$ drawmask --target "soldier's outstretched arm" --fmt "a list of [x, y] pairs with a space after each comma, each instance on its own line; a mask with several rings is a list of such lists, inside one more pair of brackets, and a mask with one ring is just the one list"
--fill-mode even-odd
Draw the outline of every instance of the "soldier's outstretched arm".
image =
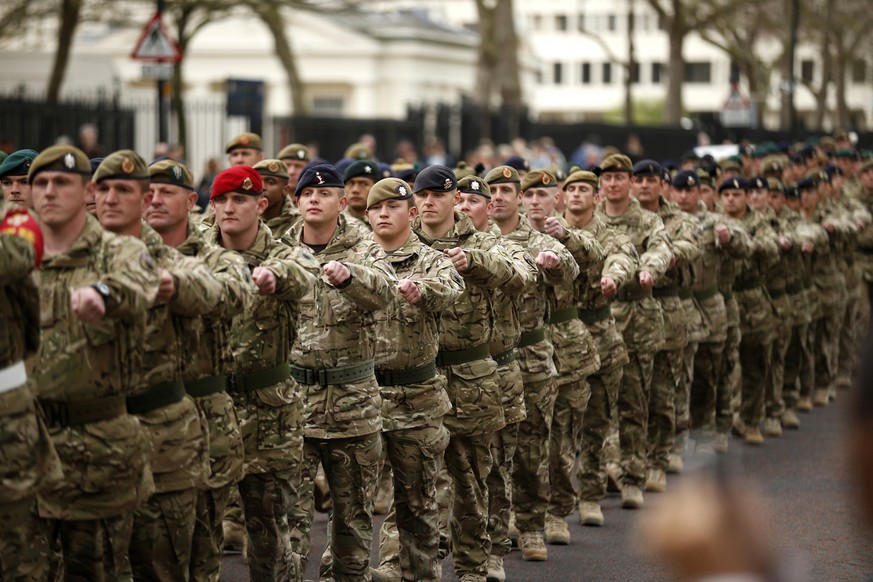
[[[723, 247], [732, 258], [744, 258], [751, 255], [753, 248], [752, 241], [747, 231], [738, 224], [731, 223], [726, 225], [731, 235], [730, 241], [726, 244]], [[717, 246], [722, 246], [717, 240], [716, 241]]]
[[525, 276], [517, 270], [512, 257], [506, 249], [498, 243], [497, 239], [493, 235], [482, 233], [477, 247], [467, 247], [462, 249], [467, 258], [467, 269], [459, 272], [466, 281], [474, 284], [484, 289], [494, 289], [502, 287], [517, 289], [523, 289], [525, 282]]
[[565, 246], [575, 259], [580, 269], [584, 269], [592, 264], [603, 260], [605, 255], [603, 248], [593, 235], [585, 231], [573, 228], [566, 228], [564, 236], [558, 240]]
[[660, 217], [654, 217], [657, 221], [648, 238], [645, 251], [641, 254], [639, 267], [640, 271], [645, 271], [649, 273], [657, 280], [664, 275], [669, 268], [674, 256], [672, 245], [672, 241], [667, 232]]
[[216, 247], [211, 253], [204, 258], [222, 287], [223, 298], [212, 315], [219, 317], [230, 316], [248, 311], [252, 305], [257, 289], [253, 283], [245, 261], [237, 254]]
[[224, 287], [209, 267], [203, 261], [196, 257], [185, 256], [175, 252], [172, 257], [172, 263], [168, 268], [176, 282], [175, 293], [168, 303], [171, 312], [187, 316], [199, 316], [208, 315], [214, 312], [222, 302], [223, 298]]
[[601, 274], [601, 276], [611, 278], [615, 283], [617, 288], [621, 288], [633, 279], [639, 268], [639, 256], [632, 242], [624, 235], [614, 231], [611, 236], [617, 237], [617, 243], [605, 259]]
[[536, 284], [538, 272], [536, 264], [530, 258], [526, 250], [520, 245], [509, 240], [503, 239], [499, 244], [513, 260], [513, 265], [516, 272], [514, 276], [500, 288], [508, 294], [515, 294], [520, 293]]
[[107, 271], [100, 280], [111, 290], [105, 302], [105, 316], [122, 319], [132, 319], [144, 314], [154, 303], [159, 289], [159, 278], [157, 268], [145, 245], [140, 241], [131, 237], [115, 237], [107, 243], [105, 251], [108, 258]]
[[697, 222], [685, 219], [683, 219], [680, 227], [677, 232], [671, 235], [673, 250], [677, 260], [690, 263], [696, 260], [702, 254], [702, 248], [700, 244], [700, 240], [702, 236], [702, 230]]
[[455, 303], [462, 294], [465, 288], [463, 278], [459, 275], [450, 261], [442, 255], [435, 255], [432, 263], [427, 270], [426, 274], [414, 277], [413, 281], [421, 294], [421, 299], [416, 305], [427, 312], [441, 312]]
[[553, 244], [541, 249], [543, 251], [549, 251], [555, 253], [558, 258], [558, 265], [552, 268], [541, 268], [546, 283], [553, 286], [558, 286], [572, 283], [580, 273], [580, 268], [577, 261], [565, 246], [553, 240]]
[[762, 223], [755, 234], [753, 242], [756, 254], [764, 259], [770, 265], [775, 264], [780, 259], [780, 250], [776, 233], [769, 224]]
[[0, 234], [0, 281], [0, 285], [9, 285], [21, 280], [30, 274], [35, 266], [35, 253], [33, 245], [23, 238], [14, 235]]
[[309, 252], [298, 245], [291, 246], [281, 245], [276, 245], [272, 250], [269, 257], [260, 264], [261, 267], [272, 272], [276, 279], [275, 298], [284, 301], [298, 300], [307, 294], [316, 284], [317, 278], [321, 271], [320, 264]]

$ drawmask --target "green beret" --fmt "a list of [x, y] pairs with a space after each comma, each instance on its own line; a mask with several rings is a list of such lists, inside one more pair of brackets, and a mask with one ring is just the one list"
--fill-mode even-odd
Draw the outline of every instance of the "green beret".
[[633, 172], [633, 164], [628, 156], [621, 154], [612, 154], [604, 159], [600, 166], [601, 168], [601, 173], [614, 172], [625, 172], [629, 174]]
[[472, 194], [477, 194], [482, 196], [489, 200], [491, 199], [491, 193], [488, 184], [481, 178], [477, 176], [467, 176], [458, 180], [458, 189], [461, 193]]
[[459, 161], [455, 168], [453, 170], [457, 179], [459, 180], [462, 178], [470, 176], [476, 176], [476, 169], [469, 167], [465, 161]]
[[284, 146], [275, 157], [281, 160], [290, 159], [304, 161], [309, 161], [309, 148], [302, 144], [295, 143]]
[[364, 144], [356, 143], [348, 147], [343, 157], [348, 159], [363, 160], [367, 160], [372, 156], [372, 152]]
[[845, 148], [841, 148], [835, 151], [835, 157], [839, 159], [858, 159], [857, 152], [853, 149]]
[[260, 136], [251, 132], [245, 132], [238, 135], [226, 144], [225, 152], [228, 153], [236, 149], [248, 148], [262, 151], [262, 141]]
[[548, 188], [557, 187], [557, 181], [553, 175], [546, 171], [541, 169], [537, 169], [529, 172], [524, 178], [521, 183], [521, 190], [525, 191], [531, 188], [544, 187]]
[[489, 185], [501, 183], [514, 183], [518, 184], [521, 182], [517, 169], [504, 165], [502, 166], [497, 166], [487, 173], [484, 179]]
[[279, 159], [265, 159], [255, 164], [253, 167], [261, 176], [268, 176], [280, 178], [288, 180], [289, 176], [287, 166], [284, 162]]
[[170, 159], [164, 159], [153, 164], [148, 169], [150, 183], [161, 184], [177, 185], [190, 190], [194, 190], [192, 173], [185, 165]]
[[0, 163], [2, 163], [8, 156], [9, 155], [2, 151], [0, 151]]
[[366, 159], [362, 159], [351, 163], [345, 171], [343, 177], [343, 182], [346, 183], [352, 179], [360, 177], [372, 180], [374, 183], [378, 180], [380, 176], [379, 168], [377, 163]]
[[8, 176], [26, 176], [34, 160], [38, 155], [37, 151], [30, 149], [23, 149], [12, 153], [0, 163], [0, 178]]
[[146, 163], [142, 157], [132, 150], [119, 150], [106, 157], [101, 163], [95, 172], [92, 180], [97, 183], [107, 179], [138, 180], [149, 180], [149, 171]]
[[87, 176], [91, 176], [91, 166], [90, 161], [86, 154], [76, 147], [68, 145], [55, 145], [41, 152], [32, 162], [28, 175], [28, 179], [31, 183], [40, 171], [55, 171], [79, 174]]
[[564, 190], [570, 185], [574, 183], [581, 182], [591, 184], [596, 191], [598, 188], [598, 176], [592, 172], [581, 170], [575, 170], [577, 171], [571, 172], [564, 182], [563, 186]]
[[389, 177], [376, 182], [369, 192], [367, 199], [367, 207], [368, 209], [385, 200], [409, 200], [412, 196], [412, 189], [408, 183], [398, 178]]

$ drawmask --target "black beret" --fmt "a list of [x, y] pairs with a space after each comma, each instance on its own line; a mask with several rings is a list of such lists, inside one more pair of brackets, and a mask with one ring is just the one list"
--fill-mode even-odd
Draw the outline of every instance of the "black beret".
[[747, 189], [764, 189], [768, 188], [767, 179], [762, 177], [751, 177], [746, 181], [747, 185]]
[[818, 185], [818, 181], [812, 177], [805, 177], [797, 182], [796, 188], [800, 192], [807, 190], [812, 190], [817, 189]]
[[730, 177], [722, 182], [719, 186], [718, 191], [720, 193], [726, 190], [733, 189], [747, 190], [745, 179], [739, 177]]
[[430, 190], [436, 192], [446, 192], [455, 190], [457, 187], [457, 180], [452, 169], [442, 165], [430, 165], [417, 174], [413, 189], [415, 193], [425, 190]]
[[311, 164], [306, 167], [298, 182], [295, 192], [295, 196], [300, 196], [302, 190], [308, 187], [315, 186], [330, 188], [344, 188], [344, 183], [340, 174], [335, 166], [328, 164]]
[[638, 177], [649, 176], [656, 176], [663, 177], [663, 168], [658, 162], [648, 159], [644, 159], [633, 165], [633, 175]]
[[677, 173], [675, 177], [672, 178], [671, 184], [674, 188], [681, 189], [689, 189], [698, 188], [700, 185], [700, 178], [696, 170], [684, 170]]
[[354, 178], [361, 177], [369, 179], [375, 182], [381, 179], [379, 168], [377, 163], [369, 160], [356, 160], [345, 169], [343, 177], [344, 183]]

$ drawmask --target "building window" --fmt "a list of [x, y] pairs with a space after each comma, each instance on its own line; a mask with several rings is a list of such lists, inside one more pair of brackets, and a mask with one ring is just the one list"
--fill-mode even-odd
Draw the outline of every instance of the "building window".
[[632, 62], [630, 69], [630, 79], [631, 83], [635, 83], [636, 84], [640, 82], [640, 64], [637, 62]]
[[855, 84], [862, 84], [866, 82], [867, 74], [867, 61], [863, 59], [856, 59], [852, 65], [852, 82]]
[[341, 97], [314, 97], [312, 105], [312, 114], [316, 116], [331, 117], [342, 117], [344, 113], [344, 99]]
[[609, 14], [607, 17], [607, 29], [610, 31], [616, 31], [617, 25], [617, 18], [615, 14]]
[[532, 30], [537, 31], [541, 30], [542, 26], [542, 19], [541, 15], [533, 15], [531, 18], [531, 26]]
[[711, 62], [686, 62], [685, 67], [685, 82], [690, 83], [711, 83]]
[[553, 63], [553, 82], [555, 85], [559, 85], [563, 83], [563, 64], [558, 62], [559, 63]]
[[651, 80], [652, 84], [659, 84], [662, 82], [662, 78], [664, 67], [663, 63], [653, 62], [651, 65]]
[[581, 66], [581, 83], [586, 85], [591, 83], [591, 64], [587, 62], [583, 62]]
[[612, 68], [611, 63], [607, 62], [603, 63], [602, 70], [602, 83], [606, 85], [611, 84], [612, 80]]
[[801, 79], [803, 82], [810, 83], [813, 81], [814, 75], [814, 61], [810, 60], [802, 60], [801, 63]]
[[555, 24], [556, 30], [561, 31], [566, 31], [568, 27], [568, 20], [566, 15], [556, 15], [555, 20]]
[[586, 30], [586, 22], [585, 15], [581, 12], [578, 16], [577, 21], [578, 31], [583, 32]]

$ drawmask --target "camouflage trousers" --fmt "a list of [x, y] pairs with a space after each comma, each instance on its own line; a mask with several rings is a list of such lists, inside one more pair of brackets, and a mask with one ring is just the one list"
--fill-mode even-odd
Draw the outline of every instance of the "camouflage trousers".
[[37, 512], [36, 497], [32, 496], [15, 502], [0, 505], [0, 580], [15, 582], [48, 580], [50, 562], [50, 555], [47, 534], [47, 522], [40, 519]]
[[190, 580], [194, 582], [218, 582], [220, 575], [224, 536], [222, 524], [222, 517], [225, 513], [232, 490], [239, 491], [236, 483], [232, 483], [215, 489], [198, 490], [197, 494], [196, 507], [196, 518], [192, 540], [191, 557], [189, 570]]
[[437, 506], [437, 478], [443, 463], [443, 455], [449, 441], [448, 430], [439, 422], [432, 425], [393, 431], [383, 433], [383, 443], [393, 468], [394, 480], [394, 498], [388, 515], [383, 523], [380, 533], [380, 565], [399, 564], [405, 581], [424, 581], [437, 580], [437, 567], [439, 563], [439, 512]]
[[582, 418], [579, 448], [581, 452], [577, 475], [579, 484], [579, 499], [583, 501], [600, 501], [606, 493], [606, 442], [615, 414], [623, 369], [622, 365], [614, 365], [608, 368], [600, 370], [587, 378], [590, 391], [590, 398]]
[[815, 389], [820, 390], [829, 390], [835, 383], [838, 366], [839, 352], [839, 335], [842, 316], [841, 312], [828, 312], [814, 323], [814, 339], [812, 345], [812, 350], [815, 360]]
[[771, 361], [765, 395], [765, 415], [769, 418], [781, 418], [785, 408], [783, 397], [783, 391], [785, 372], [785, 361], [791, 338], [791, 322], [783, 320], [777, 327], [772, 349]]
[[619, 441], [621, 460], [622, 484], [643, 488], [646, 482], [648, 435], [648, 398], [652, 380], [655, 352], [638, 351], [629, 351], [629, 361], [624, 368], [617, 403], [619, 419]]
[[859, 285], [849, 289], [849, 296], [843, 316], [842, 326], [839, 331], [839, 347], [836, 377], [837, 384], [844, 387], [850, 387], [858, 364], [859, 343], [866, 324], [862, 312], [861, 290]]
[[733, 421], [734, 403], [734, 397], [737, 387], [741, 385], [740, 376], [740, 347], [742, 335], [739, 325], [729, 325], [727, 332], [727, 338], [725, 342], [723, 356], [721, 372], [718, 378], [716, 401], [716, 429], [719, 434], [728, 434]]
[[675, 436], [672, 451], [681, 455], [686, 449], [688, 436], [691, 426], [691, 393], [694, 376], [695, 357], [698, 349], [698, 342], [689, 342], [682, 351], [682, 363], [678, 386], [675, 395], [674, 402]]
[[562, 517], [570, 514], [575, 508], [577, 495], [572, 482], [573, 471], [575, 466], [578, 439], [581, 432], [581, 422], [591, 395], [590, 387], [586, 379], [558, 385], [558, 394], [555, 402], [551, 426], [549, 446], [549, 480], [550, 492], [548, 513], [555, 516]]
[[192, 547], [192, 541], [196, 518], [197, 489], [191, 488], [185, 490], [153, 494], [147, 501], [136, 510], [129, 553], [131, 569], [135, 580], [166, 581], [166, 582], [184, 580], [189, 572]]
[[769, 372], [772, 366], [773, 336], [768, 333], [758, 334], [748, 334], [742, 337], [740, 348], [740, 359], [742, 383], [741, 393], [740, 416], [746, 427], [757, 427], [764, 421], [765, 405], [765, 392], [770, 381]]
[[654, 358], [652, 378], [648, 401], [648, 421], [647, 425], [648, 439], [648, 468], [666, 471], [669, 463], [669, 455], [673, 450], [676, 429], [675, 410], [676, 393], [680, 390], [682, 369], [684, 365], [684, 348], [657, 351]]
[[240, 498], [238, 489], [233, 488], [231, 491], [227, 507], [222, 520], [236, 524], [243, 527], [245, 522], [242, 507], [242, 503]]
[[557, 385], [554, 377], [538, 382], [524, 384], [524, 393], [527, 417], [519, 423], [517, 444], [512, 467], [512, 504], [516, 519], [516, 525], [520, 532], [543, 531], [550, 497], [549, 467], [550, 463], [549, 453], [551, 424], [557, 392]]
[[491, 543], [491, 555], [504, 556], [511, 551], [511, 541], [508, 534], [509, 522], [513, 502], [512, 491], [513, 462], [518, 443], [519, 422], [507, 424], [503, 429], [496, 432], [492, 444], [493, 466], [486, 480], [488, 491], [488, 526], [487, 530]]
[[302, 581], [303, 571], [300, 556], [294, 553], [291, 544], [291, 535], [288, 517], [288, 509], [294, 497], [294, 485], [299, 471], [292, 469], [267, 473], [249, 473], [237, 484], [242, 504], [248, 540], [248, 565], [250, 580], [254, 582], [263, 582], [279, 580]]
[[332, 439], [304, 438], [304, 463], [300, 493], [301, 507], [305, 509], [304, 522], [295, 525], [294, 535], [299, 537], [295, 550], [300, 556], [300, 574], [305, 571], [310, 545], [311, 527], [314, 514], [313, 491], [313, 482], [319, 463], [323, 465], [330, 489], [333, 509], [329, 530], [330, 564], [331, 570], [329, 578], [339, 581], [361, 580], [368, 578], [370, 550], [372, 539], [372, 506], [379, 474], [379, 466], [382, 453], [382, 435], [378, 432], [356, 437]]
[[783, 399], [787, 409], [794, 409], [801, 396], [808, 397], [812, 394], [815, 382], [814, 369], [814, 360], [809, 343], [810, 335], [808, 323], [792, 326], [790, 339], [786, 353], [783, 381]]
[[135, 512], [131, 511], [120, 516], [98, 520], [48, 520], [48, 543], [50, 548], [60, 547], [61, 551], [59, 555], [54, 556], [48, 580], [63, 580], [67, 582], [112, 582], [126, 578], [127, 555], [130, 543]]
[[[720, 409], [719, 393], [719, 385], [723, 371], [725, 342], [702, 342], [697, 345], [697, 350], [694, 358], [690, 405], [690, 425], [696, 440], [703, 441], [710, 439], [717, 432], [725, 434], [729, 429], [731, 423], [730, 404], [730, 398], [720, 404], [727, 409]], [[724, 415], [723, 419], [719, 422], [720, 415]], [[722, 392], [722, 397], [729, 394]]]

